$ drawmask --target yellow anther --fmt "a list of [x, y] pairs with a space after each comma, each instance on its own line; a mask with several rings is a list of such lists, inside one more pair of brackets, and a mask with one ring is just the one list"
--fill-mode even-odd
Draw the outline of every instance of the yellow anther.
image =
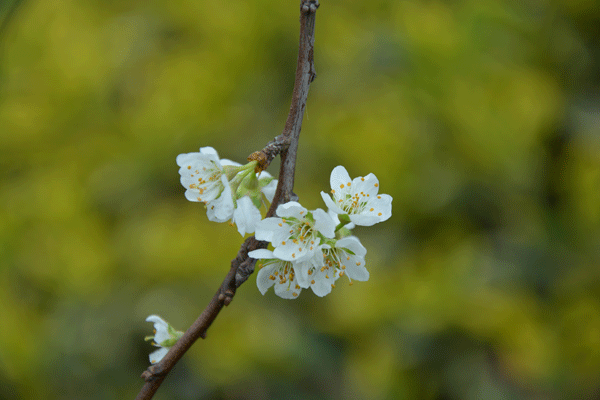
[[311, 280], [311, 284], [315, 284], [315, 280]]
[[381, 216], [382, 215], [381, 211], [379, 214], [378, 212], [378, 216]]
[[342, 184], [341, 183], [340, 188], [344, 188], [344, 184]]
[[377, 187], [379, 186], [378, 183], [375, 183], [374, 186]]
[[191, 169], [191, 165], [188, 165], [187, 168], [189, 171]]

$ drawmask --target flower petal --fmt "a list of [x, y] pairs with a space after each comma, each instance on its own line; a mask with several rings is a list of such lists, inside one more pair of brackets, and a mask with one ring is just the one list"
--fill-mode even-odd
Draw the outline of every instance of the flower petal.
[[330, 210], [338, 214], [345, 214], [345, 212], [332, 200], [331, 196], [321, 191], [321, 195], [323, 199], [329, 210]]
[[153, 352], [149, 355], [149, 359], [151, 364], [155, 364], [161, 361], [168, 352], [170, 348], [161, 347], [161, 348]]
[[292, 217], [300, 219], [305, 217], [307, 213], [307, 209], [302, 206], [298, 203], [293, 201], [287, 202], [289, 203], [282, 204], [277, 207], [276, 214], [280, 217]]
[[279, 226], [282, 222], [281, 218], [269, 217], [271, 218], [266, 218], [259, 222], [256, 227], [255, 232], [255, 237], [257, 240], [272, 241], [273, 237], [275, 231], [279, 230], [280, 226]]
[[330, 217], [328, 213], [321, 209], [317, 209], [312, 212], [313, 216], [315, 219], [315, 228], [323, 235], [328, 238], [333, 238], [335, 235], [335, 229], [336, 225], [334, 220]]
[[273, 253], [272, 251], [265, 249], [259, 249], [248, 252], [250, 253], [247, 254], [252, 258], [259, 260], [260, 259], [267, 259], [274, 258]]
[[278, 184], [278, 180], [274, 179], [264, 187], [262, 188], [262, 192], [270, 203], [272, 203], [276, 190]]
[[233, 213], [233, 217], [232, 221], [237, 225], [238, 231], [243, 237], [247, 233], [251, 233], [255, 231], [256, 225], [261, 221], [261, 215], [259, 211], [248, 196], [245, 196], [237, 201], [237, 207]]
[[275, 266], [271, 265], [267, 265], [260, 269], [257, 275], [257, 286], [260, 292], [264, 295], [267, 291], [275, 282], [275, 280], [269, 279]]
[[352, 182], [349, 175], [347, 171], [344, 167], [340, 165], [335, 167], [332, 171], [330, 178], [330, 183], [332, 190], [336, 191], [347, 188], [348, 184]]
[[233, 215], [234, 207], [231, 190], [225, 175], [221, 175], [221, 182], [223, 185], [223, 190], [220, 195], [220, 196], [211, 201], [207, 204], [207, 216], [210, 221], [219, 222], [225, 222], [231, 219]]

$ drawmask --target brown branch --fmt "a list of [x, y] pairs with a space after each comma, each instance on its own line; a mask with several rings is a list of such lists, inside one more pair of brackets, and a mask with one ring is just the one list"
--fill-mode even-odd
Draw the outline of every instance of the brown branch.
[[[316, 76], [313, 59], [315, 16], [316, 11], [319, 6], [318, 0], [301, 0], [300, 31], [299, 53], [290, 111], [283, 132], [275, 138], [262, 150], [253, 154], [248, 158], [260, 160], [258, 170], [265, 169], [278, 153], [282, 157], [278, 184], [274, 198], [266, 217], [274, 216], [277, 206], [297, 198], [293, 192], [296, 157], [300, 132], [310, 84]], [[194, 323], [175, 344], [160, 362], [149, 367], [141, 376], [146, 382], [138, 394], [135, 400], [147, 400], [152, 398], [169, 372], [198, 338], [206, 338], [206, 332], [223, 307], [230, 304], [238, 287], [253, 273], [256, 260], [248, 257], [248, 251], [267, 247], [267, 242], [257, 240], [252, 236], [245, 240], [236, 257], [231, 263], [230, 270], [219, 288], [208, 305]]]

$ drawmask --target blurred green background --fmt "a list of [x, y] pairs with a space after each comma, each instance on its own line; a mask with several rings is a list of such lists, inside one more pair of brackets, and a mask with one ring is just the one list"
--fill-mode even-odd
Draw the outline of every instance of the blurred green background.
[[[382, 192], [394, 196], [392, 219], [372, 227], [354, 231], [366, 247], [371, 280], [349, 286], [343, 281], [324, 299], [305, 291], [294, 302], [258, 293], [253, 275], [209, 330], [207, 340], [198, 342], [169, 376], [155, 399], [588, 399], [600, 395], [600, 3], [590, 0], [324, 1], [317, 14], [315, 60], [318, 77], [311, 87], [302, 131], [295, 190], [306, 208], [324, 207], [319, 192], [328, 190], [330, 169], [341, 163], [353, 177], [373, 172], [380, 180]], [[132, 399], [144, 383], [139, 377], [153, 348], [142, 339], [153, 330], [144, 318], [159, 313], [179, 329], [187, 329], [212, 297], [243, 240], [234, 227], [208, 222], [203, 207], [185, 200], [174, 157], [210, 145], [223, 157], [241, 162], [282, 130], [289, 106], [297, 54], [299, 2], [263, 0], [193, 1], [3, 0], [0, 4], [0, 388], [1, 399]]]

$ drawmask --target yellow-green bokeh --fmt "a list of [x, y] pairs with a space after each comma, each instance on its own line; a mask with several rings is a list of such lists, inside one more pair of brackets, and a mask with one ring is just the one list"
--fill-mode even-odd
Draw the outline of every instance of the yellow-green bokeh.
[[[600, 9], [594, 0], [519, 2], [504, 0], [423, 1], [379, 0], [368, 2], [322, 0], [317, 16], [315, 54], [317, 77], [310, 91], [300, 143], [295, 191], [306, 208], [325, 207], [318, 192], [328, 190], [330, 169], [341, 163], [353, 177], [373, 173], [380, 179], [381, 192], [393, 195], [393, 215], [387, 222], [354, 231], [366, 247], [369, 282], [339, 283], [330, 295], [322, 299], [305, 290], [296, 301], [281, 300], [271, 292], [261, 297], [253, 275], [209, 330], [207, 339], [196, 344], [171, 374], [155, 399], [399, 399], [590, 398], [600, 391], [600, 54], [597, 43]], [[288, 111], [297, 53], [299, 1], [235, 0], [224, 2], [188, 1], [13, 0], [0, 3], [0, 321], [0, 399], [132, 399], [144, 382], [138, 377], [148, 364], [150, 324], [143, 319], [158, 313], [179, 329], [187, 328], [210, 300], [242, 242], [236, 228], [207, 221], [203, 206], [185, 200], [174, 157], [209, 145], [222, 156], [240, 162], [281, 132]]]

